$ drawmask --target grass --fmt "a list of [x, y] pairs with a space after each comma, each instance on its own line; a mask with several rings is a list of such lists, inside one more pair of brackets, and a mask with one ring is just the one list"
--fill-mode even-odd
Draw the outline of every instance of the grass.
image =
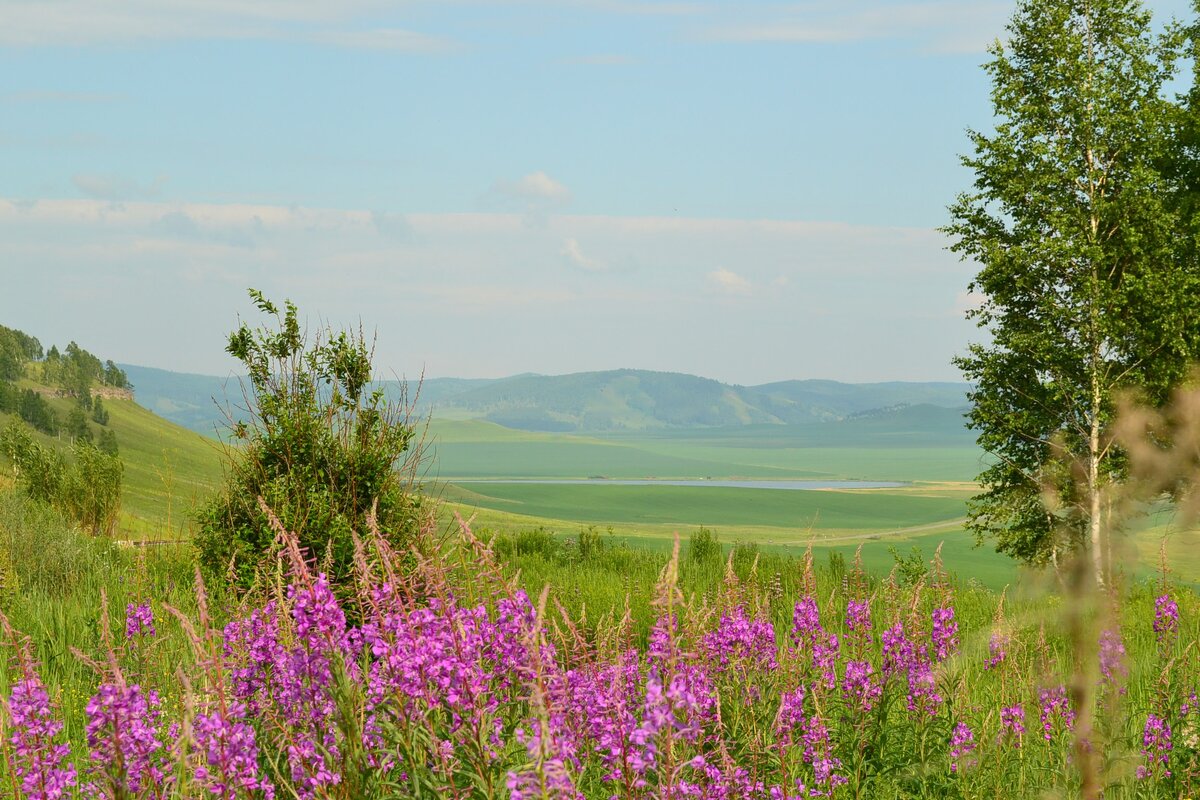
[[516, 478], [579, 478], [601, 475], [612, 478], [836, 478], [882, 480], [968, 481], [980, 472], [980, 451], [960, 432], [957, 439], [934, 432], [924, 439], [903, 430], [874, 430], [869, 436], [860, 430], [821, 425], [762, 426], [592, 437], [517, 431], [482, 421], [436, 420], [430, 425], [431, 477], [442, 479], [503, 477]]
[[[893, 493], [883, 490], [817, 491], [681, 486], [645, 486], [581, 484], [496, 483], [469, 483], [470, 499], [481, 506], [532, 516], [592, 523], [632, 523], [678, 525], [730, 525], [779, 527], [805, 531], [813, 529], [862, 532], [891, 530], [936, 524], [964, 516], [964, 494], [959, 490], [933, 490], [929, 494]], [[454, 498], [452, 489], [444, 497]]]

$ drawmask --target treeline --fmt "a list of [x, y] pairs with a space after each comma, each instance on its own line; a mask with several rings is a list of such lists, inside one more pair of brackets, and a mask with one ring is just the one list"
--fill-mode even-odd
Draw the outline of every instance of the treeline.
[[[53, 345], [46, 352], [38, 339], [16, 329], [0, 326], [0, 412], [15, 414], [35, 429], [53, 437], [64, 433], [73, 441], [93, 444], [104, 453], [115, 455], [118, 449], [115, 434], [107, 428], [110, 416], [100, 396], [93, 397], [92, 390], [95, 385], [117, 389], [132, 390], [126, 374], [111, 359], [104, 362], [72, 341], [61, 351]], [[31, 388], [20, 388], [16, 382], [27, 376], [67, 397], [76, 401], [64, 421], [39, 392]], [[90, 422], [102, 427], [99, 434], [94, 434]], [[31, 363], [37, 365], [34, 371], [26, 369]]]

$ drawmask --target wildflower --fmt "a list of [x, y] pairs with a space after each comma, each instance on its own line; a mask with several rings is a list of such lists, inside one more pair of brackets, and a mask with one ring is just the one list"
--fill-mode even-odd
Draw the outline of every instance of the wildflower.
[[1055, 718], [1061, 719], [1065, 731], [1072, 731], [1075, 719], [1075, 712], [1071, 707], [1064, 687], [1060, 685], [1054, 688], [1042, 689], [1039, 694], [1041, 706], [1040, 715], [1040, 722], [1043, 729], [1043, 736], [1046, 741], [1052, 741]]
[[156, 630], [151, 607], [149, 603], [138, 604], [129, 603], [126, 609], [126, 617], [125, 636], [128, 641], [139, 635], [148, 635], [152, 637], [156, 635]]
[[1001, 711], [1001, 736], [1013, 739], [1016, 747], [1021, 747], [1023, 743], [1023, 737], [1026, 732], [1024, 707], [1019, 706], [1004, 707]]
[[76, 767], [66, 762], [70, 749], [69, 744], [54, 741], [64, 728], [64, 724], [54, 717], [48, 695], [38, 677], [32, 676], [19, 681], [13, 686], [7, 705], [13, 732], [8, 740], [14, 749], [13, 768], [26, 800], [57, 800], [67, 797], [77, 782]]
[[776, 719], [776, 731], [783, 743], [791, 743], [791, 735], [793, 730], [803, 725], [804, 721], [804, 703], [806, 692], [804, 685], [799, 685], [795, 690], [782, 692], [780, 706]]
[[1178, 629], [1179, 613], [1177, 602], [1168, 594], [1164, 594], [1155, 600], [1155, 614], [1153, 626], [1159, 645], [1173, 641]]
[[881, 636], [882, 644], [882, 671], [885, 678], [907, 672], [913, 662], [915, 649], [913, 644], [908, 638], [904, 630], [903, 623], [898, 622], [883, 632]]
[[1120, 694], [1126, 694], [1126, 688], [1123, 682], [1128, 676], [1128, 667], [1126, 663], [1126, 652], [1119, 630], [1108, 629], [1102, 632], [1100, 639], [1099, 658], [1103, 684], [1110, 687], [1118, 686]]
[[812, 641], [823, 631], [820, 623], [818, 606], [814, 598], [807, 596], [800, 599], [794, 607], [792, 637], [793, 641], [799, 641], [803, 640]]
[[776, 667], [776, 642], [774, 630], [770, 622], [761, 619], [751, 620], [743, 607], [738, 606], [730, 613], [721, 616], [717, 629], [703, 636], [702, 645], [710, 662], [722, 673], [735, 662], [771, 670]]
[[843, 691], [848, 703], [852, 703], [858, 710], [865, 713], [871, 710], [882, 692], [882, 688], [873, 677], [873, 669], [870, 663], [865, 661], [851, 661], [847, 663], [843, 685]]
[[828, 634], [817, 639], [812, 652], [812, 664], [814, 669], [820, 672], [822, 682], [825, 688], [832, 689], [836, 684], [836, 673], [835, 668], [840, 649], [838, 636], [834, 634]]
[[985, 669], [989, 670], [997, 667], [1007, 659], [1007, 649], [1011, 641], [1010, 635], [1000, 633], [993, 633], [989, 641], [989, 656], [985, 663]]
[[809, 653], [813, 670], [820, 674], [820, 684], [831, 690], [837, 683], [835, 665], [840, 649], [839, 640], [836, 634], [828, 634], [820, 624], [818, 607], [814, 598], [810, 595], [802, 598], [795, 604], [793, 616], [793, 625], [790, 637], [795, 644]]
[[125, 791], [137, 795], [144, 786], [161, 786], [166, 774], [160, 763], [161, 757], [158, 753], [163, 747], [157, 732], [159, 698], [153, 690], [143, 692], [139, 686], [106, 683], [101, 685], [86, 707], [86, 735], [93, 759], [105, 772], [120, 797]]
[[976, 745], [973, 732], [965, 723], [960, 721], [955, 725], [950, 742], [951, 748], [951, 772], [958, 772], [961, 767], [966, 767], [974, 763], [974, 760], [966, 758], [975, 751]]
[[927, 656], [923, 651], [912, 660], [908, 672], [908, 684], [907, 707], [910, 712], [923, 711], [931, 717], [935, 716], [938, 708], [943, 703], [943, 698], [936, 690], [936, 677]]
[[934, 647], [936, 661], [941, 662], [958, 651], [958, 624], [955, 619], [955, 612], [953, 607], [935, 608], [932, 613], [932, 632], [931, 636]]
[[1172, 748], [1172, 734], [1170, 725], [1166, 720], [1155, 714], [1149, 714], [1144, 728], [1142, 752], [1147, 761], [1146, 765], [1139, 766], [1137, 770], [1137, 778], [1144, 779], [1152, 777], [1159, 773], [1160, 766], [1162, 777], [1170, 777], [1171, 773], [1167, 768]]
[[254, 728], [244, 721], [245, 705], [234, 702], [226, 713], [197, 714], [193, 726], [196, 748], [203, 761], [195, 770], [194, 777], [209, 793], [223, 797], [236, 796], [243, 790], [248, 792], [261, 791], [266, 800], [274, 798], [274, 786], [264, 777], [260, 779], [258, 771], [258, 751]]
[[809, 791], [811, 797], [831, 796], [837, 787], [848, 782], [847, 777], [837, 772], [842, 766], [841, 760], [831, 755], [828, 728], [818, 714], [814, 714], [807, 721], [802, 741], [804, 746], [803, 759], [812, 766], [814, 774], [814, 785]]
[[848, 631], [847, 640], [861, 647], [869, 643], [871, 634], [871, 624], [869, 603], [852, 600], [848, 604], [846, 615], [846, 624]]

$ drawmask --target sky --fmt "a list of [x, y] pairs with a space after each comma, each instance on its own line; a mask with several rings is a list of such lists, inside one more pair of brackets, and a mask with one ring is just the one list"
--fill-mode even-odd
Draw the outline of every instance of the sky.
[[[976, 268], [946, 250], [947, 206], [973, 178], [959, 162], [969, 128], [987, 130], [991, 120], [985, 47], [1000, 37], [1016, 3], [986, 0], [761, 2], [742, 0], [0, 0], [0, 322], [61, 346], [73, 339], [103, 359], [222, 376], [238, 366], [223, 347], [239, 320], [260, 323], [245, 290], [295, 302], [310, 325], [359, 326], [376, 335], [376, 366], [384, 376], [478, 377], [633, 368], [691, 373], [747, 385], [787, 379], [958, 380], [950, 359], [982, 336], [963, 313], [978, 300], [966, 291]], [[1155, 0], [1155, 18], [1190, 17], [1188, 0]]]

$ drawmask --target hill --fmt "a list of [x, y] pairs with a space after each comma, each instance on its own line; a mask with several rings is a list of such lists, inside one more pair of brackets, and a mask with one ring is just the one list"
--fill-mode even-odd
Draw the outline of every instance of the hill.
[[[121, 509], [118, 524], [121, 538], [166, 538], [178, 535], [186, 511], [220, 483], [222, 458], [219, 443], [172, 423], [135, 402], [128, 376], [111, 361], [104, 362], [72, 341], [60, 352], [56, 346], [45, 351], [38, 340], [19, 331], [0, 327], [0, 429], [19, 419], [43, 446], [67, 454], [75, 437], [97, 442], [101, 450], [116, 454], [123, 466]], [[8, 471], [5, 456], [0, 453], [0, 467]], [[173, 387], [182, 383], [172, 376]]]
[[[687, 374], [633, 370], [615, 370], [554, 376], [522, 375], [499, 379], [434, 378], [421, 383], [416, 412], [421, 415], [433, 412], [439, 418], [480, 419], [518, 430], [565, 433], [649, 432], [679, 429], [795, 425], [842, 421], [864, 414], [885, 417], [903, 406], [926, 406], [938, 409], [963, 409], [966, 405], [967, 383], [900, 382], [849, 384], [823, 380], [799, 380], [743, 387]], [[228, 400], [241, 398], [237, 379], [169, 372], [132, 365], [121, 365], [137, 389], [139, 403], [182, 426], [210, 435], [224, 423], [223, 405], [237, 410]], [[398, 396], [402, 384], [390, 380], [379, 385]]]

